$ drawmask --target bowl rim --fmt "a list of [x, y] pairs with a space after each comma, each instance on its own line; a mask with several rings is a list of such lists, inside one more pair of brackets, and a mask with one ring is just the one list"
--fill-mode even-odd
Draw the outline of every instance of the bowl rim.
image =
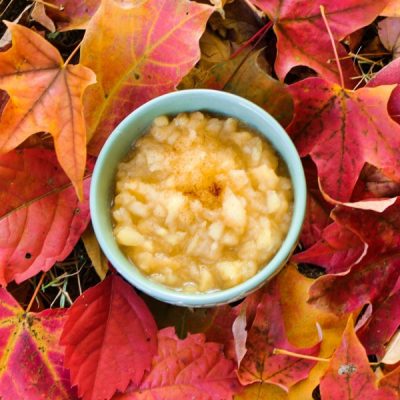
[[[101, 248], [109, 261], [122, 277], [139, 290], [161, 301], [176, 305], [192, 307], [209, 307], [233, 302], [243, 298], [263, 285], [281, 270], [292, 253], [297, 243], [305, 216], [306, 204], [306, 184], [304, 172], [300, 158], [294, 145], [287, 133], [277, 121], [265, 110], [248, 100], [236, 95], [221, 91], [209, 89], [188, 89], [165, 94], [148, 101], [136, 109], [123, 119], [114, 129], [100, 151], [92, 176], [89, 198], [93, 229]], [[293, 170], [295, 176], [289, 171], [295, 197], [292, 218], [286, 237], [274, 257], [252, 277], [239, 284], [227, 289], [198, 293], [189, 293], [178, 291], [153, 281], [140, 272], [139, 268], [132, 263], [124, 256], [125, 261], [111, 250], [104, 233], [105, 228], [99, 218], [99, 206], [96, 200], [101, 193], [101, 185], [102, 175], [109, 153], [124, 133], [126, 128], [132, 124], [132, 120], [144, 115], [154, 108], [160, 108], [159, 115], [168, 114], [168, 111], [163, 111], [163, 106], [179, 97], [188, 99], [193, 95], [216, 99], [220, 101], [228, 100], [238, 102], [250, 112], [263, 118], [281, 136], [284, 143], [285, 151], [289, 153], [290, 161], [296, 166]], [[266, 132], [259, 132], [262, 136], [268, 140]], [[211, 112], [218, 108], [210, 106]], [[283, 149], [275, 149], [279, 154]]]

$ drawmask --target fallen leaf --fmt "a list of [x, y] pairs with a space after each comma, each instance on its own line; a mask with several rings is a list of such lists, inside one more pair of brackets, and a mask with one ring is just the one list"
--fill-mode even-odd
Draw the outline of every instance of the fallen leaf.
[[389, 1], [383, 11], [381, 11], [380, 15], [390, 17], [400, 17], [400, 5], [399, 0], [389, 0]]
[[[280, 296], [279, 302], [282, 308], [282, 312], [286, 334], [289, 341], [294, 345], [301, 348], [311, 346], [318, 341], [321, 340], [320, 335], [316, 327], [319, 326], [322, 333], [322, 340], [320, 350], [318, 356], [324, 358], [329, 358], [340, 342], [341, 337], [347, 322], [347, 315], [339, 317], [332, 313], [326, 312], [311, 305], [307, 302], [308, 298], [308, 291], [314, 280], [306, 277], [299, 273], [295, 264], [289, 264], [278, 276]], [[327, 367], [327, 363], [322, 361], [317, 363], [311, 370], [306, 379], [299, 382], [290, 388], [288, 395], [288, 400], [313, 399], [312, 392], [319, 383], [320, 379], [325, 372]]]
[[306, 378], [316, 362], [300, 358], [284, 355], [277, 355], [273, 353], [275, 348], [283, 349], [289, 351], [309, 355], [318, 355], [320, 344], [318, 343], [311, 347], [301, 349], [291, 344], [286, 337], [284, 323], [282, 316], [282, 308], [280, 304], [280, 293], [278, 284], [276, 279], [267, 284], [262, 290], [263, 295], [260, 302], [257, 307], [256, 316], [249, 330], [246, 344], [247, 351], [240, 365], [238, 372], [239, 379], [242, 384], [246, 385], [257, 382], [270, 383], [276, 384], [286, 390], [298, 382]]
[[[393, 337], [387, 347], [386, 353], [385, 354], [381, 361], [382, 363], [387, 364], [393, 365], [399, 363], [400, 361], [400, 331], [397, 331], [397, 332]], [[393, 315], [399, 315], [397, 314], [399, 313], [395, 314]], [[399, 320], [398, 322], [398, 327], [399, 325]], [[400, 391], [400, 386], [399, 389]]]
[[101, 280], [104, 280], [109, 268], [108, 267], [108, 261], [102, 251], [94, 233], [93, 228], [90, 223], [83, 233], [81, 237], [85, 247], [85, 249], [88, 255], [97, 274]]
[[247, 351], [246, 345], [247, 337], [247, 332], [246, 328], [247, 324], [246, 313], [246, 307], [242, 307], [241, 311], [237, 317], [234, 321], [232, 325], [232, 331], [234, 339], [235, 351], [237, 361], [239, 366], [245, 355]]
[[35, 275], [40, 271], [47, 271], [53, 266], [55, 262], [64, 260], [74, 248], [81, 234], [85, 229], [90, 219], [88, 199], [89, 193], [90, 178], [84, 179], [84, 201], [80, 203], [70, 182], [59, 166], [54, 151], [42, 149], [23, 149], [0, 156], [0, 284], [4, 285], [14, 280], [19, 283]]
[[241, 394], [235, 396], [233, 400], [288, 400], [288, 394], [281, 388], [275, 385], [271, 384], [260, 383], [256, 383], [251, 385], [246, 386]]
[[378, 32], [379, 38], [385, 48], [392, 53], [394, 59], [400, 57], [400, 18], [386, 18], [378, 23]]
[[361, 241], [359, 237], [351, 231], [334, 222], [326, 227], [322, 232], [321, 239], [305, 251], [295, 254], [292, 258], [293, 262], [300, 263], [306, 263], [313, 264], [324, 267], [327, 273], [336, 274], [347, 271], [363, 257], [367, 250], [367, 245]]
[[[396, 59], [391, 62], [379, 71], [368, 83], [367, 87], [375, 87], [383, 85], [387, 85], [396, 84], [400, 83], [400, 59]], [[392, 92], [389, 99], [388, 106], [387, 106], [389, 115], [398, 123], [400, 123], [400, 87], [396, 86]]]
[[0, 88], [6, 91], [11, 96], [3, 111], [0, 121], [0, 152], [5, 153], [15, 148], [31, 135], [42, 131], [49, 132], [53, 137], [58, 160], [66, 173], [73, 183], [79, 197], [83, 197], [83, 185], [82, 181], [85, 167], [86, 155], [86, 131], [82, 103], [82, 97], [86, 87], [95, 82], [95, 75], [91, 70], [81, 65], [65, 65], [57, 49], [38, 34], [29, 29], [17, 24], [5, 22], [12, 33], [13, 45], [8, 51], [0, 54]]
[[78, 394], [85, 400], [97, 400], [110, 399], [116, 391], [124, 392], [131, 381], [134, 386], [139, 385], [146, 370], [150, 369], [152, 358], [157, 349], [157, 328], [152, 316], [141, 298], [137, 295], [132, 287], [117, 275], [111, 275], [99, 284], [85, 291], [74, 303], [68, 312], [68, 316], [61, 338], [61, 344], [65, 346], [65, 365], [70, 369], [72, 384], [78, 386]]
[[310, 78], [289, 86], [289, 90], [294, 97], [295, 105], [295, 116], [288, 130], [294, 141], [301, 156], [310, 155], [317, 166], [321, 189], [331, 198], [343, 202], [349, 201], [357, 181], [365, 163], [367, 162], [381, 169], [386, 176], [396, 181], [400, 181], [400, 126], [389, 117], [386, 105], [394, 86], [381, 86], [373, 88], [362, 88], [356, 91], [347, 91], [336, 85], [319, 78]]
[[[383, 9], [387, 0], [378, 2], [374, 0], [350, 0], [338, 2], [333, 2], [329, 0], [309, 1], [277, 0], [251, 0], [251, 2], [263, 10], [274, 24], [274, 30], [277, 37], [277, 58], [275, 64], [275, 69], [279, 78], [283, 80], [289, 71], [295, 66], [302, 65], [310, 67], [323, 77], [333, 82], [339, 82], [339, 76], [330, 39], [325, 25], [322, 19], [320, 5], [324, 6], [327, 19], [338, 49], [339, 57], [347, 56], [344, 48], [338, 41], [360, 28], [371, 23]], [[341, 63], [347, 79], [354, 75], [354, 67], [345, 59]], [[347, 80], [348, 85], [355, 85], [351, 81]]]
[[[7, 49], [7, 47], [11, 45], [12, 37], [11, 31], [8, 27], [5, 32], [1, 37], [0, 42], [0, 50], [2, 51]], [[29, 3], [23, 10], [12, 22], [17, 23], [22, 23], [26, 21], [29, 17], [30, 12], [33, 5]]]
[[84, 99], [89, 138], [93, 138], [89, 144], [89, 153], [97, 155], [104, 142], [118, 123], [133, 110], [147, 101], [162, 94], [173, 91], [181, 80], [200, 58], [200, 52], [198, 42], [208, 19], [215, 8], [186, 0], [149, 0], [144, 2], [130, 2], [126, 7], [114, 1], [104, 1], [88, 25], [81, 49], [81, 63], [92, 69], [97, 75], [98, 83], [87, 90]]
[[51, 32], [55, 32], [56, 31], [56, 27], [53, 21], [48, 17], [46, 13], [45, 6], [43, 3], [35, 2], [31, 13], [31, 18], [35, 21], [42, 25], [44, 27]]
[[367, 354], [374, 354], [382, 357], [385, 355], [386, 360], [381, 362], [392, 364], [400, 361], [400, 342], [397, 343], [397, 356], [392, 355], [389, 349], [385, 350], [385, 346], [393, 336], [400, 325], [400, 292], [397, 292], [387, 298], [380, 304], [375, 305], [371, 316], [369, 319], [357, 332], [359, 338], [366, 350]]
[[50, 309], [37, 313], [30, 312], [26, 313], [5, 289], [0, 288], [0, 350], [1, 354], [0, 361], [0, 395], [3, 400], [36, 400], [49, 399], [70, 400], [77, 399], [75, 392], [71, 387], [69, 380], [69, 372], [63, 366], [63, 350], [58, 342], [65, 320], [65, 309]]
[[368, 359], [364, 349], [358, 339], [354, 331], [353, 321], [352, 317], [350, 317], [342, 338], [342, 342], [333, 355], [326, 373], [320, 383], [321, 398], [325, 400], [395, 400], [397, 397], [389, 388], [377, 388], [376, 378], [369, 365]]
[[398, 367], [389, 373], [379, 380], [379, 387], [383, 388], [387, 388], [390, 389], [399, 396], [400, 396], [400, 366], [398, 366]]
[[176, 337], [173, 328], [166, 328], [158, 332], [158, 354], [153, 358], [151, 370], [146, 375], [138, 388], [131, 387], [123, 394], [114, 396], [112, 400], [142, 400], [153, 399], [172, 400], [183, 399], [210, 400], [230, 400], [240, 389], [236, 376], [233, 362], [224, 358], [221, 345], [206, 341], [203, 334], [190, 335], [182, 341]]
[[[61, 32], [71, 30], [82, 29], [86, 29], [88, 24], [100, 5], [101, 0], [47, 0], [46, 3], [56, 7], [43, 6], [43, 11], [39, 12], [45, 12], [48, 20], [52, 21], [53, 25], [55, 23], [57, 27], [57, 31]], [[37, 22], [42, 23], [44, 16]], [[38, 6], [39, 2], [35, 4]]]

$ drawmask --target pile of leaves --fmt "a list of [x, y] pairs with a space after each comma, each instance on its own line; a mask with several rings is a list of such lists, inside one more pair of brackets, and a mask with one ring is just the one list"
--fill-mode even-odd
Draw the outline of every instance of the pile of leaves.
[[[12, 0], [0, 3], [1, 28], [0, 55], [0, 395], [3, 400], [33, 399], [136, 400], [152, 399], [241, 400], [254, 399], [392, 400], [400, 398], [400, 101], [400, 0], [217, 0], [196, 2], [187, 0]], [[308, 185], [307, 213], [298, 249], [279, 275], [238, 304], [194, 310], [162, 304], [139, 293], [114, 272], [101, 253], [90, 226], [89, 191], [92, 170], [102, 146], [114, 127], [135, 108], [161, 94], [187, 88], [210, 88], [232, 92], [251, 100], [272, 114], [285, 127], [302, 157]]]

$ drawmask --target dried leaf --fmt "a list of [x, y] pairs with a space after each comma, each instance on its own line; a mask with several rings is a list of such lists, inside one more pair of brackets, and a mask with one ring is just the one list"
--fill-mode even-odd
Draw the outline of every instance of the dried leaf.
[[[396, 364], [400, 362], [400, 331], [398, 331], [394, 336], [388, 345], [387, 348], [386, 352], [384, 356], [381, 361], [382, 363], [389, 364]], [[397, 314], [393, 314], [395, 315], [399, 315], [398, 311]], [[399, 325], [399, 321], [397, 321], [398, 323], [398, 327]], [[399, 389], [400, 391], [400, 386]]]
[[85, 247], [87, 253], [90, 259], [97, 274], [101, 280], [104, 280], [109, 268], [108, 267], [108, 261], [102, 251], [94, 233], [93, 228], [90, 223], [83, 233], [81, 237]]
[[389, 0], [386, 5], [386, 6], [383, 11], [381, 11], [380, 15], [390, 17], [400, 17], [400, 5], [399, 0]]
[[364, 164], [367, 162], [379, 168], [391, 179], [400, 181], [400, 127], [388, 116], [387, 105], [393, 86], [381, 86], [373, 88], [363, 88], [356, 91], [347, 91], [335, 84], [331, 84], [319, 78], [310, 78], [291, 85], [289, 89], [295, 100], [295, 116], [288, 130], [295, 142], [301, 156], [310, 155], [317, 166], [320, 183], [323, 191], [332, 199], [344, 202], [349, 201]]
[[55, 32], [56, 28], [54, 22], [48, 17], [46, 13], [45, 6], [43, 3], [35, 2], [31, 14], [31, 18], [40, 24], [51, 32]]
[[125, 394], [113, 396], [113, 400], [142, 400], [153, 399], [172, 400], [183, 399], [210, 400], [230, 400], [239, 389], [233, 362], [224, 358], [221, 346], [216, 343], [206, 342], [203, 334], [189, 335], [185, 340], [178, 340], [172, 328], [166, 328], [158, 332], [158, 354], [153, 358], [151, 370], [145, 376], [139, 388], [130, 387]]
[[368, 359], [366, 354], [354, 331], [353, 322], [352, 318], [350, 317], [340, 345], [332, 356], [327, 372], [321, 380], [320, 384], [321, 398], [325, 400], [395, 400], [397, 397], [390, 389], [386, 388], [377, 389], [376, 378], [369, 365]]
[[400, 18], [386, 18], [378, 23], [378, 30], [379, 38], [385, 48], [393, 53], [393, 58], [398, 58], [400, 55]]
[[58, 342], [65, 320], [65, 309], [58, 309], [46, 310], [39, 313], [25, 312], [8, 292], [0, 287], [0, 340], [1, 344], [0, 373], [0, 390], [1, 398], [5, 400], [37, 400], [48, 399], [71, 400], [76, 399], [76, 395], [69, 382], [69, 372], [63, 366], [63, 350]]
[[26, 149], [18, 151], [13, 151], [5, 155], [0, 155], [0, 284], [4, 285], [14, 280], [19, 283], [35, 275], [40, 271], [48, 271], [56, 261], [62, 261], [73, 249], [87, 225], [90, 218], [88, 202], [90, 179], [84, 179], [84, 202], [79, 203], [74, 190], [67, 177], [59, 166], [53, 151], [42, 149]]
[[5, 153], [15, 148], [31, 135], [42, 131], [49, 132], [53, 137], [58, 160], [66, 173], [73, 183], [79, 197], [83, 197], [83, 186], [82, 182], [86, 158], [86, 131], [82, 103], [82, 96], [87, 86], [95, 82], [95, 75], [91, 70], [81, 65], [65, 65], [59, 51], [38, 34], [27, 28], [13, 23], [7, 22], [8, 27], [12, 33], [13, 45], [8, 51], [0, 54], [0, 88], [6, 90], [10, 97], [3, 111], [0, 122], [0, 152]]
[[[313, 69], [323, 77], [333, 82], [339, 82], [337, 66], [333, 60], [334, 56], [331, 42], [321, 16], [320, 5], [324, 6], [327, 19], [334, 38], [337, 42], [349, 34], [370, 23], [375, 19], [385, 6], [385, 1], [365, 0], [346, 0], [333, 2], [329, 0], [309, 1], [277, 0], [251, 0], [251, 2], [262, 9], [274, 23], [274, 30], [278, 39], [277, 46], [277, 58], [275, 64], [275, 70], [282, 81], [289, 71], [297, 65], [304, 65]], [[345, 60], [341, 63], [347, 77], [352, 77], [354, 70], [350, 62]], [[347, 55], [341, 44], [336, 43], [340, 57]], [[347, 83], [352, 86], [351, 81]]]
[[262, 290], [263, 295], [260, 302], [257, 307], [256, 315], [252, 325], [248, 331], [247, 346], [247, 352], [240, 365], [238, 373], [240, 382], [245, 385], [256, 382], [273, 383], [287, 390], [296, 383], [306, 378], [316, 362], [299, 358], [283, 355], [277, 355], [273, 354], [274, 348], [279, 348], [298, 353], [310, 355], [316, 355], [319, 351], [319, 343], [313, 346], [305, 349], [300, 349], [290, 343], [286, 337], [284, 323], [282, 316], [282, 308], [279, 301], [280, 297], [279, 287], [276, 279], [266, 285]]
[[246, 345], [247, 337], [247, 332], [246, 328], [247, 324], [246, 313], [246, 307], [243, 307], [237, 317], [234, 321], [232, 325], [232, 330], [234, 339], [235, 349], [236, 358], [239, 366], [245, 355], [247, 351]]
[[126, 7], [114, 1], [103, 1], [99, 9], [88, 25], [81, 49], [81, 62], [93, 70], [97, 74], [98, 84], [89, 88], [85, 95], [85, 111], [88, 127], [89, 138], [93, 138], [89, 145], [90, 154], [97, 154], [108, 136], [119, 122], [133, 110], [150, 99], [174, 90], [179, 82], [198, 60], [200, 55], [198, 42], [208, 19], [214, 8], [186, 0], [149, 0], [145, 2], [134, 2]]
[[157, 349], [156, 325], [147, 307], [131, 286], [116, 275], [111, 275], [99, 284], [85, 291], [74, 303], [68, 312], [68, 317], [61, 338], [61, 342], [65, 347], [65, 365], [70, 369], [72, 383], [78, 386], [78, 394], [85, 400], [97, 400], [110, 399], [117, 390], [123, 392], [131, 381], [135, 387], [141, 382], [145, 371], [150, 368], [152, 358]]

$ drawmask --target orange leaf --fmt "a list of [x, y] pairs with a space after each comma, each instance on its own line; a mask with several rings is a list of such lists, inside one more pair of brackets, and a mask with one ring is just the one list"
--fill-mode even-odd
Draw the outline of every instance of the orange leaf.
[[69, 373], [63, 366], [63, 350], [58, 343], [64, 323], [66, 310], [60, 309], [46, 310], [40, 313], [26, 313], [5, 289], [0, 289], [0, 397], [5, 400], [40, 400], [44, 399], [71, 400], [76, 398], [69, 381]]
[[104, 1], [88, 25], [85, 37], [82, 43], [81, 62], [96, 72], [98, 83], [87, 91], [84, 98], [89, 138], [95, 136], [89, 145], [89, 153], [96, 155], [104, 142], [116, 125], [133, 110], [150, 99], [174, 90], [182, 78], [193, 67], [200, 57], [200, 52], [198, 42], [207, 21], [214, 8], [186, 0], [160, 0], [132, 1], [123, 2], [111, 1]]
[[91, 70], [81, 65], [70, 65], [64, 64], [61, 56], [57, 49], [35, 32], [17, 24], [5, 22], [12, 33], [13, 43], [12, 48], [5, 52], [0, 54], [0, 88], [6, 90], [10, 98], [5, 107], [0, 122], [0, 153], [5, 153], [15, 148], [31, 135], [42, 131], [49, 132], [53, 137], [58, 159], [62, 167], [74, 185], [80, 200], [83, 194], [83, 178], [86, 156], [86, 131], [83, 113], [82, 99], [83, 93], [87, 86], [95, 82], [95, 75]]

